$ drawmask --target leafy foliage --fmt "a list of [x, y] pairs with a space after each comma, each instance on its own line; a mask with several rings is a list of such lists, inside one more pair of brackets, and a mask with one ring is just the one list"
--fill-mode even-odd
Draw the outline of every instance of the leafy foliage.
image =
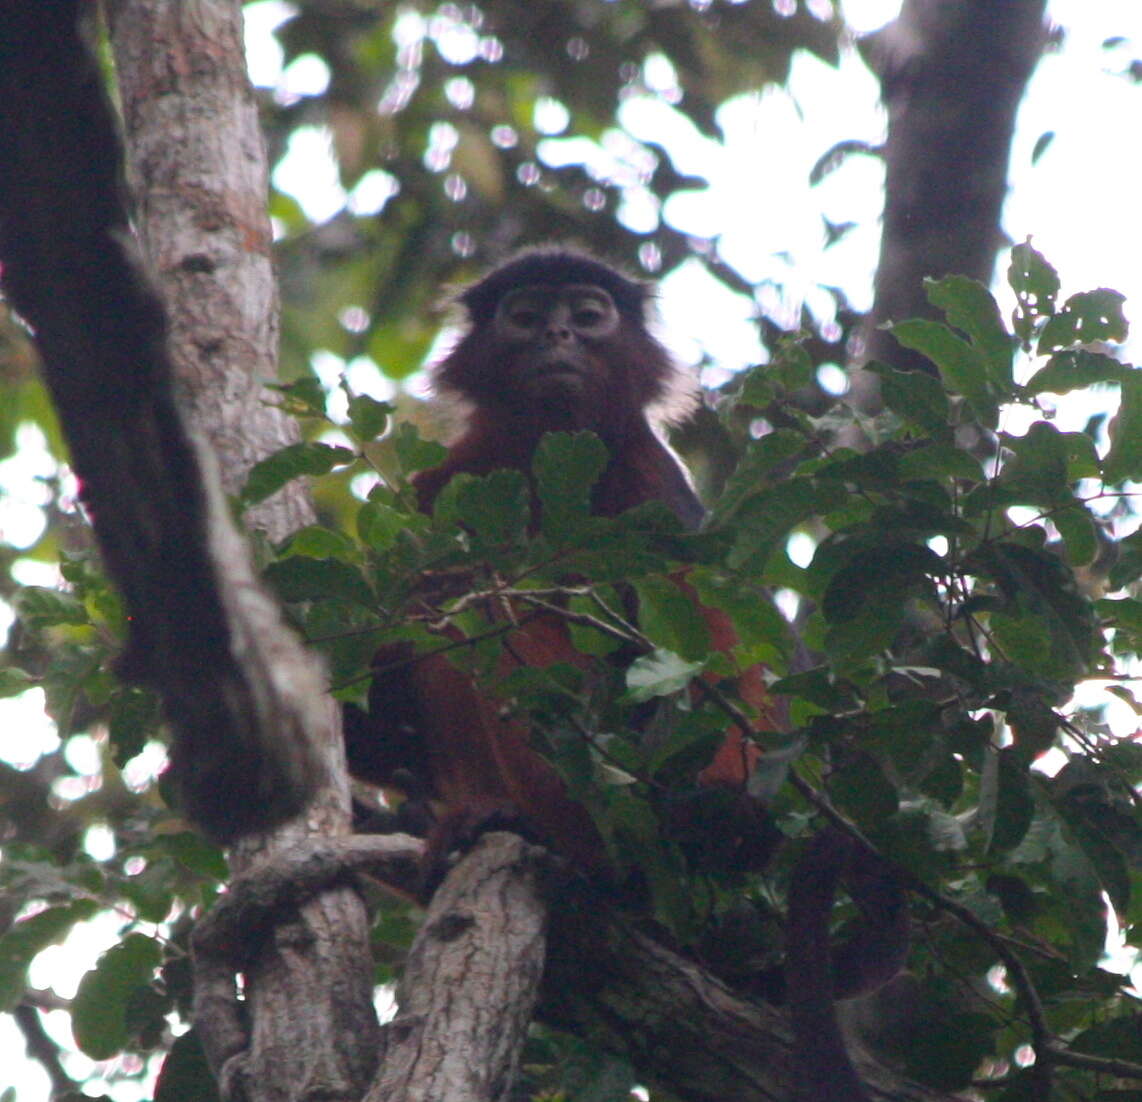
[[[1142, 631], [1137, 535], [1115, 543], [1115, 524], [1126, 517], [1132, 368], [1086, 346], [1123, 335], [1119, 297], [1099, 291], [1057, 302], [1058, 279], [1045, 260], [1027, 245], [1015, 248], [1009, 277], [1017, 300], [1009, 335], [987, 290], [957, 276], [928, 285], [946, 321], [897, 324], [896, 335], [932, 358], [932, 375], [878, 367], [886, 409], [859, 424], [868, 446], [847, 446], [855, 420], [842, 404], [812, 417], [791, 400], [797, 352], [741, 378], [722, 410], [732, 434], [759, 408], [783, 410], [787, 427], [757, 437], [741, 433], [739, 464], [705, 531], [689, 534], [658, 504], [611, 519], [590, 516], [587, 491], [606, 461], [600, 442], [588, 434], [548, 436], [534, 462], [540, 522], [531, 536], [528, 482], [516, 471], [455, 478], [430, 518], [416, 513], [406, 477], [441, 457], [409, 424], [390, 430], [388, 406], [349, 393], [347, 445], [289, 447], [254, 468], [244, 502], [303, 473], [330, 480], [371, 473], [372, 486], [344, 527], [312, 525], [267, 552], [266, 574], [303, 634], [326, 655], [335, 696], [361, 701], [377, 646], [399, 640], [483, 674], [494, 672], [511, 616], [564, 614], [585, 666], [519, 670], [488, 689], [533, 724], [538, 744], [594, 818], [619, 870], [637, 870], [657, 919], [716, 961], [728, 922], [735, 924], [730, 979], [748, 960], [763, 971], [781, 959], [780, 902], [799, 849], [826, 801], [926, 889], [912, 900], [921, 930], [911, 963], [923, 1004], [907, 1059], [911, 1075], [949, 1089], [994, 1071], [997, 1097], [1018, 1098], [1019, 1077], [999, 1085], [1029, 1034], [1020, 984], [993, 982], [1006, 944], [1019, 951], [1049, 1028], [1087, 1054], [1122, 1057], [1133, 1004], [1102, 962], [1109, 899], [1129, 945], [1138, 945], [1141, 750], [1069, 702], [1078, 683], [1097, 678], [1129, 702], [1116, 670], [1136, 655]], [[27, 962], [104, 906], [128, 910], [123, 939], [86, 976], [71, 1007], [78, 1044], [95, 1058], [170, 1044], [164, 1015], [187, 1008], [185, 934], [190, 908], [208, 902], [226, 876], [218, 852], [175, 826], [152, 790], [121, 825], [114, 858], [97, 863], [78, 851], [74, 834], [10, 847], [2, 876], [7, 899], [23, 901], [24, 915], [0, 939], [0, 994], [9, 1008], [24, 997]], [[114, 763], [127, 764], [155, 735], [154, 702], [106, 673], [123, 626], [117, 603], [88, 562], [65, 561], [69, 591], [26, 590], [20, 612], [28, 628], [54, 644], [44, 669], [7, 675], [14, 692], [30, 678], [42, 682], [63, 737], [106, 720]], [[764, 872], [747, 876], [677, 824], [676, 808], [692, 796], [694, 775], [742, 704], [734, 699], [734, 670], [762, 661], [791, 714], [790, 732], [756, 731], [761, 757], [750, 790], [763, 796], [787, 844]], [[552, 1036], [536, 1048], [535, 1082], [592, 1083], [582, 1096], [619, 1097], [630, 1070]], [[1058, 431], [1043, 397], [1109, 384], [1123, 390], [1123, 410], [1105, 437]], [[742, 642], [733, 663], [714, 649], [679, 573], [704, 601], [729, 615]], [[395, 961], [411, 933], [403, 904], [378, 901], [377, 936]], [[167, 1086], [202, 1074], [193, 1041], [180, 1041], [163, 1076]], [[284, 387], [280, 399], [307, 422], [329, 423], [320, 394]], [[768, 594], [799, 602], [798, 628], [813, 657], [806, 662]], [[790, 557], [791, 537], [812, 541], [812, 556]], [[151, 923], [165, 923], [173, 936], [155, 940]], [[1087, 1072], [1066, 1069], [1076, 1091]], [[1023, 409], [1022, 432], [1006, 430]]]
[[[674, 165], [668, 150], [614, 128], [617, 111], [631, 96], [645, 96], [676, 113], [679, 123], [706, 137], [720, 135], [716, 110], [728, 99], [785, 80], [797, 50], [833, 64], [838, 60], [841, 22], [804, 3], [780, 11], [771, 3], [647, 4], [630, 1], [570, 5], [554, 0], [508, 0], [466, 5], [428, 2], [384, 8], [300, 2], [278, 32], [284, 63], [324, 64], [336, 77], [326, 89], [301, 96], [263, 97], [264, 118], [272, 149], [283, 150], [320, 117], [338, 165], [347, 206], [317, 228], [279, 180], [270, 208], [284, 234], [279, 249], [284, 305], [282, 356], [288, 377], [305, 374], [314, 343], [347, 360], [367, 356], [391, 377], [402, 378], [420, 366], [436, 332], [429, 319], [441, 285], [468, 278], [514, 245], [543, 240], [578, 241], [636, 270], [669, 270], [693, 253], [686, 236], [658, 214], [672, 195], [701, 193], [709, 182]], [[745, 281], [722, 265], [711, 265], [713, 276], [744, 292]], [[630, 207], [638, 207], [655, 225], [630, 226]], [[358, 306], [353, 324], [343, 323], [346, 302]]]

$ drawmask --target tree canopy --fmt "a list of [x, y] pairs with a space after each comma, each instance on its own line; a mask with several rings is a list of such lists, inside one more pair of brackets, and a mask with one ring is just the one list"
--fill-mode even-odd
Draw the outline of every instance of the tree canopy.
[[[839, 333], [804, 310], [799, 331], [782, 332], [742, 273], [660, 217], [641, 225], [628, 212], [702, 185], [615, 123], [624, 98], [653, 94], [713, 138], [726, 99], [786, 80], [796, 50], [835, 64], [849, 40], [830, 4], [537, 2], [383, 6], [323, 0], [293, 4], [275, 33], [287, 63], [309, 58], [327, 78], [321, 92], [257, 96], [272, 167], [314, 122], [329, 130], [347, 206], [318, 224], [283, 190], [270, 189], [281, 333], [257, 179], [240, 178], [250, 99], [235, 81], [238, 4], [203, 3], [199, 28], [147, 0], [113, 0], [88, 61], [70, 27], [74, 3], [54, 7], [58, 44], [2, 2], [20, 32], [0, 55], [1, 442], [14, 455], [36, 425], [55, 461], [42, 485], [43, 533], [32, 547], [1, 544], [0, 597], [15, 610], [0, 686], [11, 702], [40, 690], [58, 740], [0, 761], [0, 1000], [57, 1092], [146, 1097], [167, 1100], [216, 1097], [213, 1071], [232, 1094], [273, 1093], [253, 1072], [236, 1071], [225, 1030], [204, 1028], [215, 995], [241, 1036], [287, 987], [327, 1030], [313, 1049], [337, 1054], [336, 1097], [362, 1097], [383, 1049], [383, 1076], [398, 1074], [400, 1032], [380, 1033], [367, 998], [404, 975], [397, 999], [408, 1018], [434, 1010], [424, 909], [410, 901], [417, 847], [387, 853], [345, 839], [344, 778], [323, 739], [332, 708], [364, 702], [378, 646], [449, 652], [474, 675], [493, 678], [505, 639], [500, 608], [556, 610], [584, 661], [518, 672], [496, 688], [594, 821], [623, 893], [577, 884], [547, 904], [535, 855], [502, 857], [518, 985], [501, 1000], [530, 1030], [509, 1098], [791, 1098], [785, 916], [823, 831], [877, 856], [908, 900], [908, 966], [879, 997], [841, 1003], [846, 1034], [870, 1098], [1131, 1099], [1142, 1087], [1137, 1001], [1107, 938], [1130, 964], [1139, 941], [1142, 750], [1106, 717], [1111, 699], [1139, 711], [1132, 680], [1142, 636], [1142, 548], [1132, 496], [1142, 476], [1142, 381], [1117, 351], [1129, 334], [1120, 293], [1102, 286], [1075, 292], [1030, 240], [999, 254], [1009, 318], [989, 287], [1014, 107], [1047, 39], [1041, 3], [965, 4], [962, 21], [921, 0], [863, 46], [891, 112], [886, 149], [838, 148], [833, 156], [883, 154], [889, 171], [876, 305], [866, 318], [835, 294]], [[675, 439], [711, 509], [695, 534], [651, 503], [613, 519], [590, 515], [587, 492], [606, 456], [591, 434], [549, 435], [534, 458], [540, 522], [533, 526], [527, 478], [516, 470], [455, 478], [429, 516], [417, 510], [409, 477], [440, 462], [439, 417], [410, 394], [321, 379], [315, 353], [365, 361], [395, 383], [420, 370], [447, 328], [440, 293], [525, 242], [571, 239], [650, 277], [695, 257], [730, 290], [751, 296], [765, 360], [722, 385]], [[155, 744], [249, 723], [243, 763], [274, 752], [261, 731], [295, 748], [281, 764], [281, 820], [334, 773], [310, 825], [222, 851], [188, 822], [155, 766]], [[764, 809], [772, 854], [764, 869], [743, 869], [728, 805], [693, 805], [693, 777], [732, 723], [751, 729], [759, 752], [747, 795]], [[112, 914], [117, 938], [67, 997], [36, 986], [36, 956]], [[117, 87], [133, 221], [151, 277], [131, 265], [101, 84]], [[735, 673], [759, 662], [791, 718], [788, 732], [761, 731], [735, 692]], [[358, 974], [349, 994], [291, 975], [289, 938], [304, 935]], [[868, 937], [868, 901], [848, 886], [832, 912], [837, 943]], [[606, 159], [544, 160], [545, 112]], [[224, 760], [223, 813], [275, 827]], [[214, 134], [219, 177], [199, 190], [177, 162]], [[731, 621], [740, 644], [731, 657], [714, 647], [691, 594]], [[60, 80], [47, 99], [19, 84], [30, 42]], [[1056, 409], [1090, 394], [1101, 409], [1080, 432], [1058, 427]], [[181, 428], [181, 417], [218, 451], [223, 499]], [[364, 881], [369, 927], [346, 874], [378, 870], [403, 896]], [[844, 363], [852, 382], [840, 396], [819, 385], [822, 363]], [[242, 521], [265, 600], [229, 527], [229, 513]], [[27, 563], [58, 564], [58, 584], [27, 584]], [[238, 637], [248, 658], [220, 664], [218, 639]], [[424, 577], [465, 581], [425, 600]], [[50, 1016], [60, 1010], [72, 1030], [79, 1063]], [[475, 888], [448, 877], [449, 904]]]

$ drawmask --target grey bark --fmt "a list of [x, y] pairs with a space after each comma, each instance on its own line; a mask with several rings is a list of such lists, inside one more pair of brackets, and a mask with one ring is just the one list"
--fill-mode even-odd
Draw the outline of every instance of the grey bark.
[[[603, 907], [592, 912], [590, 925], [553, 919], [547, 966], [538, 1014], [543, 1021], [586, 1037], [629, 1060], [640, 1074], [687, 1102], [789, 1102], [794, 1096], [794, 1042], [787, 1014], [768, 1003], [744, 998], [693, 961], [668, 948]], [[848, 1047], [870, 1102], [949, 1102], [963, 1098], [909, 1081], [849, 1037]]]
[[384, 1065], [365, 1102], [436, 1102], [447, 1098], [471, 1102], [507, 1102], [537, 998], [546, 950], [547, 903], [542, 874], [547, 854], [512, 834], [494, 833], [482, 837], [474, 850], [460, 861], [437, 890], [415, 940], [397, 990], [399, 1014], [388, 1027]]
[[[297, 439], [296, 426], [273, 407], [264, 383], [276, 377], [278, 310], [267, 208], [268, 167], [244, 60], [241, 6], [237, 0], [110, 0], [108, 11], [126, 131], [128, 160], [139, 233], [171, 314], [170, 345], [179, 387], [191, 423], [217, 454], [223, 489], [236, 493], [254, 461]], [[372, 972], [366, 910], [354, 889], [342, 884], [285, 911], [243, 969], [249, 1026], [245, 1049], [227, 1064], [228, 1084], [251, 1100], [360, 1098], [376, 1064], [380, 1036], [372, 1001]], [[349, 830], [349, 803], [338, 709], [327, 695], [320, 666], [313, 654], [302, 655], [308, 676], [297, 678], [297, 661], [281, 661], [301, 645], [282, 625], [273, 634], [277, 660], [259, 669], [268, 693], [305, 693], [311, 734], [321, 753], [320, 783], [302, 816], [268, 835], [247, 837], [232, 851], [231, 865], [238, 874], [319, 834], [343, 835]], [[314, 518], [303, 488], [296, 483], [246, 518], [276, 540]], [[281, 727], [272, 732], [286, 747], [297, 735]], [[228, 560], [249, 563], [248, 552], [231, 546]]]
[[[299, 438], [296, 422], [278, 413], [265, 383], [277, 380], [279, 305], [272, 256], [272, 231], [267, 213], [268, 165], [255, 102], [244, 64], [241, 5], [227, 0], [181, 0], [178, 4], [107, 0], [128, 154], [128, 173], [139, 240], [170, 314], [169, 346], [176, 370], [180, 399], [218, 457], [222, 485], [227, 495], [237, 495], [253, 463]], [[305, 486], [296, 481], [269, 500], [247, 511], [245, 522], [278, 541], [314, 519]]]
[[[989, 283], [1002, 237], [999, 223], [1016, 114], [1023, 92], [1045, 46], [1044, 0], [905, 0], [900, 17], [864, 42], [864, 53], [880, 80], [882, 97], [889, 114], [882, 241], [875, 280], [875, 302], [852, 352], [855, 366], [875, 359], [906, 370], [933, 370], [924, 358], [899, 346], [883, 324], [932, 314], [922, 286], [925, 278], [957, 273]], [[875, 375], [855, 372], [851, 399], [866, 413], [879, 408]]]

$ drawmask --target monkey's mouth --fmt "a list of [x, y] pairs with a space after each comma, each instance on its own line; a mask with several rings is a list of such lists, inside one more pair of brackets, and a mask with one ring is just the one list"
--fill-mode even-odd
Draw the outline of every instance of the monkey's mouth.
[[581, 388], [586, 378], [586, 373], [582, 367], [564, 359], [554, 359], [547, 362], [536, 364], [527, 372], [526, 385], [542, 388], [547, 386], [566, 387], [577, 389]]

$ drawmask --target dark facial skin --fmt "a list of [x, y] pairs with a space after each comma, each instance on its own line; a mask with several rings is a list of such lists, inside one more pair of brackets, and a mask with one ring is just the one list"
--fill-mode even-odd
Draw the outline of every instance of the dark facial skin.
[[493, 325], [497, 339], [508, 354], [505, 362], [511, 381], [528, 402], [548, 400], [574, 401], [605, 386], [608, 373], [604, 357], [597, 353], [615, 336], [621, 325], [620, 314], [610, 294], [600, 286], [571, 284], [561, 286], [531, 285], [515, 289], [504, 296], [497, 309]]

